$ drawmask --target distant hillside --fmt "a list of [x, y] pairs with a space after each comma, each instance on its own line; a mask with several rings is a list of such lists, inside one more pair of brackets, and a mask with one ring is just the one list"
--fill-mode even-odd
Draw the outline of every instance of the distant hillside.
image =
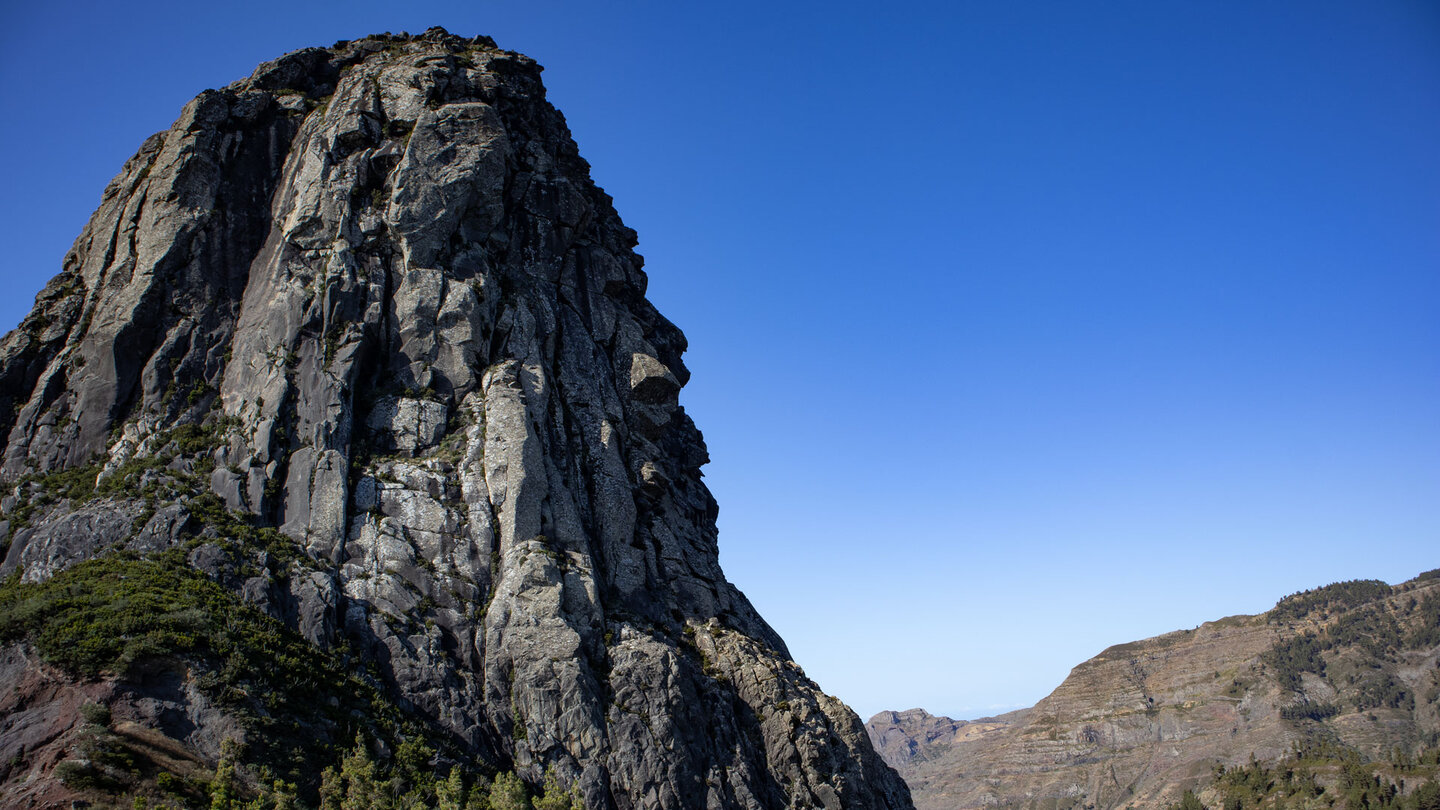
[[994, 807], [1039, 808], [1160, 808], [1184, 800], [1212, 806], [1322, 807], [1357, 806], [1429, 806], [1417, 789], [1435, 775], [1435, 751], [1440, 745], [1440, 573], [1437, 569], [1395, 587], [1379, 581], [1343, 582], [1288, 596], [1264, 615], [1228, 617], [1199, 627], [1113, 647], [1076, 667], [1055, 691], [1032, 708], [970, 724], [917, 711], [878, 713], [866, 726], [878, 751], [910, 784], [918, 810]]
[[867, 726], [873, 744], [882, 757], [904, 778], [923, 772], [926, 765], [940, 759], [958, 743], [976, 741], [982, 736], [1000, 731], [1023, 719], [1028, 710], [1014, 712], [998, 717], [967, 721], [931, 715], [920, 708], [901, 712], [886, 711], [872, 717]]

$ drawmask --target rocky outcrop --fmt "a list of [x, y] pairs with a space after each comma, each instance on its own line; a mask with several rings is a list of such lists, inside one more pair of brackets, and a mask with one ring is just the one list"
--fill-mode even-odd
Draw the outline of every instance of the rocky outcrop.
[[[1374, 759], [1397, 749], [1414, 752], [1440, 738], [1440, 580], [1433, 573], [1393, 588], [1378, 582], [1344, 583], [1289, 597], [1266, 615], [1232, 617], [1150, 639], [1114, 646], [1076, 667], [1056, 690], [1030, 709], [970, 724], [917, 712], [881, 712], [866, 725], [877, 748], [906, 779], [921, 810], [992, 807], [1162, 807], [1209, 783], [1217, 764], [1232, 767], [1252, 761], [1275, 763], [1301, 743], [1322, 743]], [[982, 732], [964, 735], [973, 726]]]
[[[401, 705], [431, 721], [477, 760], [537, 782], [551, 767], [595, 808], [909, 807], [907, 788], [873, 752], [857, 717], [803, 676], [780, 639], [718, 568], [714, 501], [699, 477], [708, 451], [676, 397], [687, 379], [684, 336], [649, 304], [635, 238], [589, 175], [530, 58], [435, 29], [419, 37], [376, 37], [288, 54], [229, 87], [201, 94], [127, 163], [28, 318], [0, 344], [0, 472], [7, 483], [4, 570], [30, 583], [115, 548], [148, 555], [174, 548], [318, 646], [353, 649]], [[226, 568], [224, 548], [236, 547], [245, 566]], [[259, 549], [251, 529], [278, 528]]]
[[873, 716], [866, 724], [867, 733], [879, 754], [905, 779], [922, 772], [925, 764], [942, 758], [958, 743], [969, 742], [1004, 729], [1023, 719], [1025, 710], [1001, 716], [968, 721], [932, 715], [921, 709], [911, 709], [904, 711], [886, 711]]
[[[148, 673], [145, 685], [120, 683], [111, 678], [81, 679], [50, 665], [20, 645], [0, 649], [0, 681], [9, 686], [0, 697], [0, 778], [6, 807], [85, 807], [84, 793], [54, 777], [57, 769], [85, 754], [96, 760], [97, 748], [124, 751], [126, 771], [145, 768], [196, 782], [209, 776], [220, 753], [223, 740], [243, 735], [235, 720], [216, 708], [194, 685], [184, 670], [158, 669]], [[86, 710], [102, 710], [100, 717]]]

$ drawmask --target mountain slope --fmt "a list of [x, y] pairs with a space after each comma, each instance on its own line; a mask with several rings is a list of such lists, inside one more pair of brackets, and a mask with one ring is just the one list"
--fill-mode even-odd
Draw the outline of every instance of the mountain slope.
[[920, 713], [881, 713], [866, 726], [877, 747], [910, 783], [918, 808], [1025, 807], [1160, 807], [1210, 783], [1215, 767], [1278, 762], [1298, 745], [1318, 745], [1371, 758], [1386, 757], [1396, 748], [1415, 754], [1440, 742], [1440, 571], [1394, 587], [1378, 582], [1341, 583], [1288, 597], [1265, 615], [1230, 617], [1189, 630], [1113, 647], [1076, 667], [1056, 690], [1032, 708], [994, 719], [982, 733], [967, 738], [933, 737], [932, 730], [954, 722]]
[[[154, 721], [193, 757], [214, 763], [224, 736], [244, 736], [256, 750], [272, 708], [252, 699], [277, 639], [304, 639], [338, 690], [354, 678], [397, 718], [384, 724], [361, 710], [302, 719], [327, 758], [360, 730], [385, 760], [404, 739], [427, 739], [440, 758], [486, 774], [512, 769], [536, 786], [547, 771], [578, 788], [586, 807], [909, 807], [906, 787], [872, 751], [857, 717], [810, 682], [717, 563], [715, 503], [699, 478], [707, 448], [676, 398], [687, 377], [684, 336], [649, 304], [634, 235], [595, 184], [529, 58], [436, 29], [418, 37], [381, 36], [300, 51], [260, 66], [250, 78], [195, 98], [170, 129], [149, 139], [105, 191], [101, 205], [22, 325], [0, 341], [0, 474], [4, 480], [7, 665], [18, 679], [101, 695], [139, 723]], [[83, 629], [149, 600], [181, 618], [146, 643], [110, 649]], [[12, 714], [0, 751], [11, 764], [0, 797], [53, 778], [58, 763], [20, 750]], [[194, 605], [163, 584], [162, 570], [179, 566], [199, 571], [235, 603]], [[77, 603], [53, 581], [66, 570], [116, 578], [111, 601]], [[142, 699], [159, 671], [177, 673], [185, 688], [164, 698], [187, 722], [158, 723], [156, 701]], [[77, 664], [64, 654], [62, 625], [100, 647]], [[216, 641], [213, 633], [253, 606], [254, 632]], [[276, 762], [266, 762], [316, 789], [316, 768]], [[114, 624], [126, 639], [147, 638], [144, 622]], [[125, 571], [83, 567], [120, 552]]]

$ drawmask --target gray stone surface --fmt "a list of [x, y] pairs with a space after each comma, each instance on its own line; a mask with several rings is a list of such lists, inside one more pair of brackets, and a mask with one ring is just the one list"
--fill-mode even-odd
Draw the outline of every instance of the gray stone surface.
[[[311, 562], [230, 582], [220, 539], [191, 551], [189, 560], [323, 646], [343, 637], [376, 664], [392, 691], [451, 732], [478, 757], [537, 782], [549, 766], [578, 785], [589, 808], [909, 808], [907, 788], [874, 753], [856, 716], [805, 678], [778, 637], [718, 568], [714, 501], [699, 474], [709, 453], [677, 397], [686, 380], [684, 335], [649, 304], [635, 238], [590, 175], [529, 58], [436, 30], [414, 38], [374, 38], [295, 53], [261, 66], [251, 78], [195, 98], [171, 129], [148, 140], [115, 181], [33, 314], [0, 343], [0, 448], [6, 481], [105, 459], [113, 466], [164, 451], [184, 458], [194, 490], [171, 486], [140, 531], [146, 549], [217, 528], [185, 523], [170, 505], [205, 495], [289, 536]], [[11, 555], [32, 579], [96, 552], [118, 530], [90, 528], [84, 542], [22, 528]], [[184, 450], [169, 434], [184, 425], [204, 425], [212, 445]], [[103, 517], [80, 510], [65, 518], [98, 527]]]
[[144, 553], [163, 551], [178, 545], [192, 527], [193, 522], [188, 509], [183, 504], [172, 504], [157, 510], [129, 543], [130, 549]]
[[134, 523], [143, 513], [142, 505], [132, 501], [111, 501], [107, 500], [70, 510], [62, 507], [34, 525], [16, 532], [0, 575], [5, 575], [18, 567], [22, 572], [22, 581], [40, 581], [75, 563], [120, 546], [135, 535]]
[[365, 425], [370, 429], [370, 440], [377, 450], [414, 454], [437, 444], [444, 435], [447, 419], [447, 408], [443, 402], [405, 397], [387, 396], [374, 403]]

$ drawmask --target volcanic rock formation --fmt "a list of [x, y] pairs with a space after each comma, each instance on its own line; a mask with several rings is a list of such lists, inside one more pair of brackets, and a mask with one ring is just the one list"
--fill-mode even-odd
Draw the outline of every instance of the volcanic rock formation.
[[[465, 40], [435, 29], [417, 37], [385, 35], [287, 54], [224, 89], [202, 93], [128, 161], [27, 319], [0, 344], [0, 431], [9, 588], [43, 582], [98, 556], [181, 559], [323, 650], [335, 651], [397, 708], [444, 736], [454, 757], [538, 781], [548, 768], [579, 787], [587, 808], [909, 808], [908, 789], [876, 755], [854, 713], [811, 683], [717, 563], [716, 504], [699, 477], [708, 450], [676, 397], [687, 379], [684, 335], [649, 304], [635, 238], [591, 179], [560, 114], [546, 102], [538, 64], [483, 37]], [[165, 732], [212, 762], [218, 756], [219, 716], [186, 681], [165, 698], [192, 719]], [[45, 779], [54, 762], [13, 755], [23, 713], [15, 709], [0, 736], [12, 799], [19, 783]], [[27, 637], [11, 637], [4, 668], [18, 680], [54, 678]], [[119, 694], [150, 688], [133, 669], [100, 673]], [[172, 653], [196, 674], [204, 656]]]

